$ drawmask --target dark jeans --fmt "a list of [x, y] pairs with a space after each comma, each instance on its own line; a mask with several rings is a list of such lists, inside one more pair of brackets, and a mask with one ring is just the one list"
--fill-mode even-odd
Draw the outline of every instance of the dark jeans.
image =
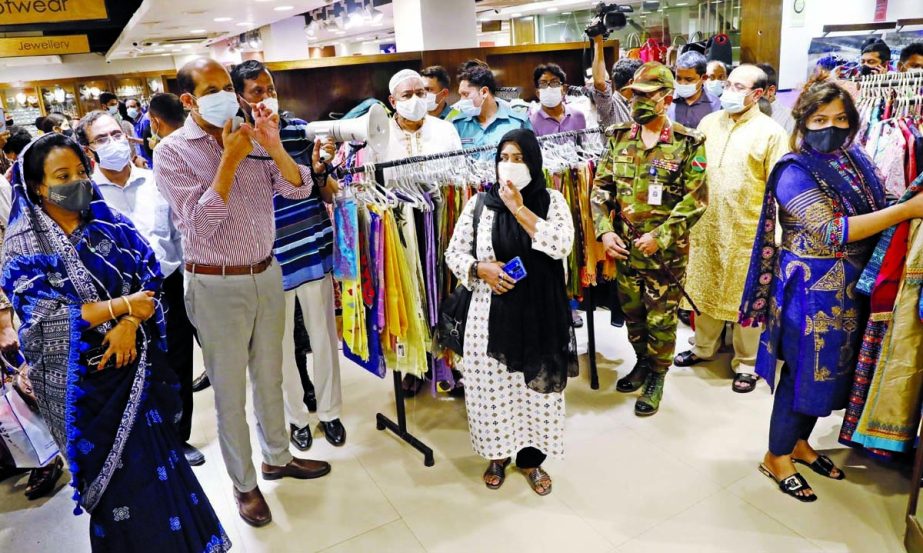
[[522, 469], [530, 469], [540, 467], [547, 457], [543, 452], [533, 447], [527, 447], [520, 450], [517, 454], [515, 461], [516, 466]]
[[791, 454], [798, 440], [807, 440], [812, 432], [817, 421], [817, 417], [803, 414], [794, 411], [795, 377], [787, 365], [783, 365], [780, 380], [776, 388], [773, 409], [770, 422], [769, 441], [769, 449], [772, 454], [779, 456]]
[[180, 383], [180, 394], [182, 405], [182, 414], [177, 427], [179, 441], [186, 442], [190, 439], [193, 404], [192, 382], [193, 378], [193, 343], [195, 330], [187, 315], [184, 298], [184, 281], [182, 268], [176, 270], [164, 280], [162, 290], [162, 300], [166, 314], [166, 324], [168, 348], [167, 363], [175, 373]]

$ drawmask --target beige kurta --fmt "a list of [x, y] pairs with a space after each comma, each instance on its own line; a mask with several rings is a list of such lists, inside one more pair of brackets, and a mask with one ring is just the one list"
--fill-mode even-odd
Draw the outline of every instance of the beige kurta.
[[723, 110], [707, 115], [697, 129], [706, 136], [708, 208], [690, 233], [690, 253], [686, 276], [686, 289], [701, 311], [718, 320], [736, 322], [764, 196], [766, 181], [776, 161], [788, 151], [788, 136], [782, 127], [771, 118], [765, 115], [754, 105], [736, 122]]

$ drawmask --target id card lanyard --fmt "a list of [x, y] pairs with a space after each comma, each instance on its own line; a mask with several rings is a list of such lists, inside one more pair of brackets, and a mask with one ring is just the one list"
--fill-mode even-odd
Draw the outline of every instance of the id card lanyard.
[[656, 167], [652, 164], [649, 170], [649, 174], [652, 180], [651, 181], [648, 188], [648, 204], [658, 206], [662, 205], [663, 185], [658, 180]]

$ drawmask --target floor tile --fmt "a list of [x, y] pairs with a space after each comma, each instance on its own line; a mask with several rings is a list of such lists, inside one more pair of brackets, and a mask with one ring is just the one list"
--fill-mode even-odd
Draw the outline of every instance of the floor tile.
[[363, 552], [388, 553], [423, 553], [425, 550], [403, 520], [399, 520], [382, 526], [331, 547], [323, 550], [323, 553], [358, 553]]

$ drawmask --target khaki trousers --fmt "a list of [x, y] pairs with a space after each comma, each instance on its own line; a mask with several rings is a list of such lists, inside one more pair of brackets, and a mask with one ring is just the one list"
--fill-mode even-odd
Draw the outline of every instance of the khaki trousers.
[[[730, 323], [734, 350], [734, 356], [731, 363], [731, 367], [737, 374], [754, 374], [757, 354], [762, 327], [747, 327], [734, 323]], [[727, 323], [703, 313], [695, 316], [695, 344], [692, 350], [693, 354], [702, 359], [713, 359], [721, 347], [721, 336]]]

